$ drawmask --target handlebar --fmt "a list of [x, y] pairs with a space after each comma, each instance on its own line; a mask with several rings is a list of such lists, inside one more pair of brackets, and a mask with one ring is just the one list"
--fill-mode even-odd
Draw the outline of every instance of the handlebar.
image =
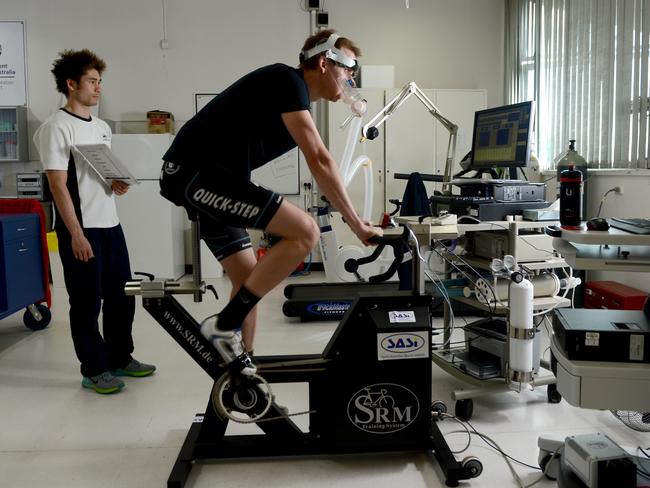
[[392, 203], [396, 207], [394, 211], [390, 212], [390, 216], [394, 216], [395, 215], [400, 211], [402, 203], [399, 199], [389, 199], [389, 203]]
[[397, 270], [404, 258], [404, 254], [405, 244], [408, 244], [409, 232], [408, 227], [404, 227], [402, 234], [395, 234], [379, 236], [374, 236], [368, 240], [369, 243], [377, 245], [372, 254], [366, 257], [358, 259], [351, 258], [345, 261], [344, 266], [345, 270], [358, 276], [358, 269], [360, 265], [366, 264], [375, 261], [383, 251], [386, 246], [392, 247], [394, 258], [388, 269], [383, 273], [368, 278], [369, 283], [376, 283], [388, 280]]

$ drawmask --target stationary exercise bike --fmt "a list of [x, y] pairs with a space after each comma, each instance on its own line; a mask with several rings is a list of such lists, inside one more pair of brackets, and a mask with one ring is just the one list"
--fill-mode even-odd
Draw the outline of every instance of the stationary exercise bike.
[[[250, 378], [231, 371], [208, 340], [199, 333], [199, 323], [174, 298], [174, 294], [193, 294], [197, 302], [207, 288], [199, 279], [200, 262], [195, 257], [193, 282], [155, 279], [127, 282], [126, 294], [142, 296], [143, 306], [214, 381], [205, 413], [196, 415], [168, 479], [167, 487], [180, 488], [184, 485], [194, 462], [200, 460], [305, 455], [323, 455], [409, 451], [433, 453], [445, 474], [447, 486], [457, 486], [459, 481], [478, 476], [483, 468], [475, 457], [459, 463], [450, 450], [435, 421], [440, 417], [440, 404], [431, 405], [431, 328], [429, 308], [433, 298], [416, 292], [397, 292], [386, 296], [372, 293], [359, 296], [347, 312], [322, 354], [255, 357], [258, 373]], [[309, 432], [303, 432], [291, 419], [292, 414], [276, 404], [270, 386], [274, 383], [299, 383], [308, 383], [309, 407]], [[265, 435], [225, 435], [230, 420], [237, 422], [255, 423]], [[405, 228], [403, 233], [378, 238], [378, 248], [388, 246], [400, 251], [404, 242], [409, 242], [409, 231]], [[199, 222], [192, 221], [193, 246], [198, 252]], [[402, 262], [397, 251], [395, 266]]]

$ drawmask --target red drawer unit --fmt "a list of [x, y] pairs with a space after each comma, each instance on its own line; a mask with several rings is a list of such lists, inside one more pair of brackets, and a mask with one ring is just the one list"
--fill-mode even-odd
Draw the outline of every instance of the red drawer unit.
[[588, 281], [585, 286], [584, 308], [593, 309], [635, 310], [641, 310], [648, 296], [646, 292], [620, 283], [615, 281]]

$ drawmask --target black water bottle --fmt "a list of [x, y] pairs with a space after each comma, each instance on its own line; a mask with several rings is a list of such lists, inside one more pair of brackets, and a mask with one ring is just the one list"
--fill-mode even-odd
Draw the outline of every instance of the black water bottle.
[[561, 172], [560, 177], [560, 222], [562, 227], [568, 229], [580, 229], [582, 218], [582, 196], [583, 184], [582, 173], [575, 168], [575, 165], [571, 164], [568, 169]]

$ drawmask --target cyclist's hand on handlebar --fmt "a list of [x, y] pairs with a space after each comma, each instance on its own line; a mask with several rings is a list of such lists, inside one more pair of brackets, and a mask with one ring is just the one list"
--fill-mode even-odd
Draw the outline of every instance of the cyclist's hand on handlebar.
[[355, 234], [364, 245], [376, 245], [376, 242], [372, 242], [372, 238], [376, 236], [383, 236], [383, 230], [378, 227], [374, 227], [371, 223], [367, 221], [363, 221], [362, 225], [357, 229], [355, 230]]

